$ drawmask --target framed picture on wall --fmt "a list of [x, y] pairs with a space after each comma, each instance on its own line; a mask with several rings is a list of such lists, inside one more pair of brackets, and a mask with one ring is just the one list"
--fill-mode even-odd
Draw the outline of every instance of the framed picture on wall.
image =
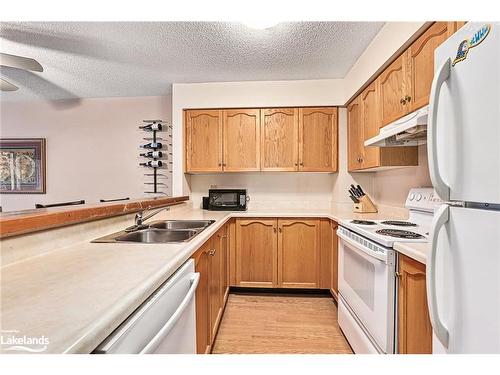
[[0, 138], [0, 193], [5, 194], [7, 193], [42, 194], [46, 193], [46, 142], [45, 138]]

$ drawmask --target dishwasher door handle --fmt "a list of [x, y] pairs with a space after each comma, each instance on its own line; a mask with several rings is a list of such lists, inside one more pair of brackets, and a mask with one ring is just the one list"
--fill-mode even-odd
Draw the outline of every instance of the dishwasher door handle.
[[194, 273], [194, 274], [190, 281], [191, 283], [189, 290], [177, 309], [166, 323], [158, 332], [148, 344], [141, 350], [140, 354], [147, 354], [152, 353], [169, 333], [181, 317], [183, 313], [187, 307], [190, 303], [194, 296], [200, 279], [200, 273]]

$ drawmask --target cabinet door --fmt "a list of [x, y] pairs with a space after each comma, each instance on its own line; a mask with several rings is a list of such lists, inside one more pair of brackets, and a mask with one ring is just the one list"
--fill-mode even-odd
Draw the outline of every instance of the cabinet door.
[[266, 171], [294, 171], [298, 170], [298, 108], [278, 108], [276, 109], [261, 109], [261, 170]]
[[379, 78], [380, 86], [380, 104], [382, 121], [380, 126], [384, 126], [408, 113], [409, 105], [404, 101], [404, 97], [410, 93], [406, 94], [406, 93], [409, 88], [408, 70], [406, 66], [405, 53], [403, 53], [388, 67], [381, 74]]
[[185, 150], [186, 172], [205, 172], [222, 171], [222, 115], [220, 110], [185, 110], [185, 129], [186, 141]]
[[361, 168], [362, 158], [364, 145], [363, 144], [363, 134], [361, 112], [360, 97], [358, 96], [348, 105], [347, 109], [348, 131], [347, 129], [348, 137], [348, 170], [351, 171], [356, 170]]
[[320, 219], [320, 286], [321, 289], [331, 289], [331, 285], [332, 277], [331, 273], [332, 271], [332, 245], [333, 247], [332, 239], [333, 241], [332, 228], [329, 219]]
[[236, 285], [244, 287], [277, 287], [277, 262], [278, 258], [277, 251], [277, 219], [236, 219]]
[[[363, 142], [379, 134], [379, 131], [381, 122], [379, 102], [379, 93], [378, 80], [376, 80], [365, 89], [361, 95], [361, 109], [363, 128]], [[361, 169], [376, 167], [380, 165], [380, 148], [376, 147], [365, 147], [363, 144], [363, 152]]]
[[223, 110], [223, 151], [224, 155], [223, 162], [223, 167], [224, 171], [260, 171], [260, 109], [236, 109], [234, 110]]
[[430, 90], [434, 74], [434, 51], [440, 44], [446, 40], [448, 36], [447, 31], [447, 22], [436, 22], [412, 44], [409, 50], [409, 55], [412, 81], [411, 85], [412, 89], [412, 94], [410, 97], [411, 112], [428, 104], [429, 100]]
[[223, 255], [220, 246], [219, 237], [216, 235], [211, 239], [212, 247], [210, 251], [210, 288], [209, 292], [210, 298], [210, 318], [211, 338], [213, 342], [216, 335], [218, 326], [222, 315], [222, 297], [221, 299], [222, 291], [222, 278], [221, 273], [223, 265], [222, 264]]
[[338, 302], [338, 239], [337, 232], [338, 224], [332, 220], [330, 223], [332, 230], [332, 270], [331, 274], [332, 278], [331, 285], [331, 292], [334, 297]]
[[320, 282], [320, 256], [319, 252], [320, 234], [320, 225], [318, 219], [278, 219], [278, 286], [282, 288], [319, 288]]
[[299, 108], [299, 171], [333, 172], [337, 170], [337, 143], [338, 139], [337, 132], [337, 108], [327, 107], [322, 107], [318, 108]]
[[422, 264], [406, 256], [399, 254], [398, 315], [398, 352], [404, 354], [432, 353], [432, 328], [428, 312], [426, 292], [426, 280], [425, 265]]
[[229, 251], [227, 231], [227, 225], [225, 225], [218, 231], [217, 236], [218, 246], [217, 251], [220, 251], [221, 257], [221, 294], [220, 296], [222, 308], [223, 308], [227, 299], [229, 290]]
[[200, 280], [197, 288], [195, 297], [196, 313], [196, 331], [197, 353], [202, 354], [210, 352], [211, 340], [210, 313], [210, 295], [209, 291], [210, 285], [210, 253], [210, 240], [197, 251], [193, 257], [195, 264], [195, 268], [196, 272], [200, 273]]

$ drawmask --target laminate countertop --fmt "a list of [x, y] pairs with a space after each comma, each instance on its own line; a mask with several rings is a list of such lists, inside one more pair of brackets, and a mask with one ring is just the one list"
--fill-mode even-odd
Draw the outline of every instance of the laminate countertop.
[[[16, 331], [15, 336], [46, 337], [49, 341], [43, 353], [90, 353], [187, 260], [208, 239], [231, 217], [326, 217], [334, 220], [354, 218], [367, 219], [387, 218], [387, 214], [353, 214], [350, 207], [324, 210], [251, 210], [244, 212], [218, 212], [195, 209], [187, 205], [157, 214], [149, 221], [172, 219], [210, 219], [216, 222], [188, 242], [179, 244], [95, 243], [85, 240], [56, 250], [3, 265], [1, 269], [1, 328], [5, 331]], [[120, 229], [103, 226], [101, 235], [109, 234]], [[400, 209], [392, 218], [405, 219]], [[2, 353], [16, 352], [6, 350], [9, 345], [2, 345]]]

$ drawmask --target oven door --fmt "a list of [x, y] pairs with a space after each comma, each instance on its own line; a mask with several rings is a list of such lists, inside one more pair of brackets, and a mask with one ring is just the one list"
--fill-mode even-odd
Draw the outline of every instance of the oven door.
[[363, 329], [384, 353], [394, 353], [395, 289], [396, 284], [395, 275], [395, 254], [393, 250], [382, 247], [340, 226], [338, 231], [339, 243], [339, 292], [346, 303]]

